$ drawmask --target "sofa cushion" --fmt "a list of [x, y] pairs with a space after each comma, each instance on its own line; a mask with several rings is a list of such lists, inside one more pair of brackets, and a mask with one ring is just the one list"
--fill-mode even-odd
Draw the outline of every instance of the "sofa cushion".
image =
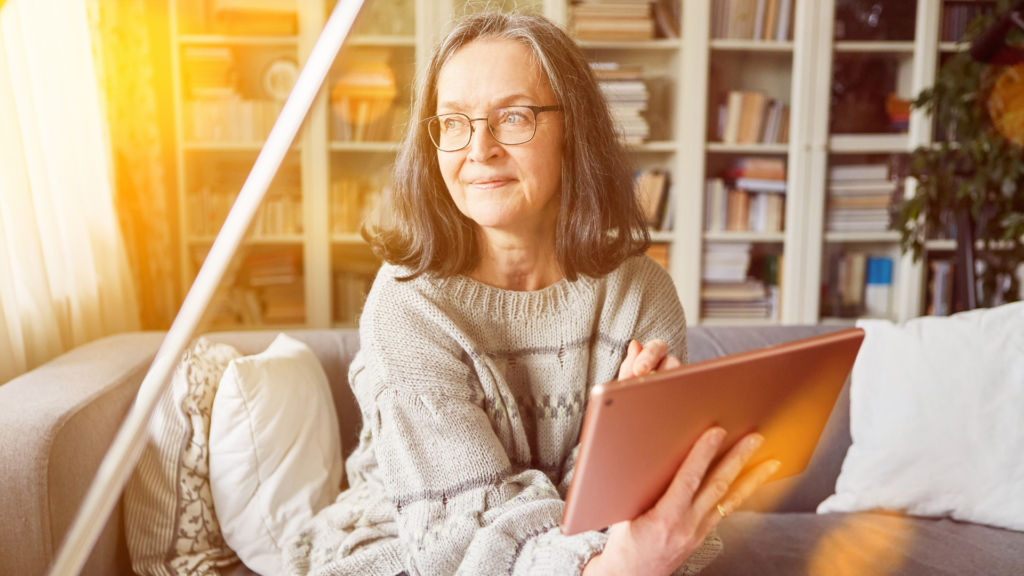
[[921, 516], [945, 517], [1024, 532], [1024, 427], [1020, 424], [1024, 408], [1024, 302], [962, 313], [946, 318], [924, 317], [898, 325], [884, 320], [862, 321], [866, 336], [853, 370], [851, 394], [851, 429], [853, 440], [836, 485], [836, 493], [820, 505], [818, 512], [853, 512], [879, 509]]
[[286, 541], [298, 533], [300, 526], [337, 498], [344, 468], [337, 422], [327, 378], [316, 357], [307, 346], [284, 334], [279, 335], [265, 352], [233, 360], [227, 368], [214, 401], [210, 433], [210, 482], [215, 506], [225, 540], [247, 566], [259, 574], [282, 574], [281, 551]]
[[724, 552], [702, 572], [700, 576], [725, 576], [820, 575], [841, 576], [879, 575], [890, 576], [932, 576], [974, 574], [993, 576], [1016, 576], [1021, 574], [1021, 560], [1024, 556], [1024, 533], [943, 519], [928, 519], [878, 513], [836, 514], [790, 513], [762, 514], [736, 511], [718, 525], [718, 532], [724, 544]]
[[148, 440], [124, 493], [126, 537], [134, 571], [139, 574], [155, 576], [202, 574], [238, 562], [235, 554], [224, 542], [215, 511], [209, 480], [209, 437], [211, 410], [220, 380], [230, 361], [241, 356], [236, 349], [201, 338], [186, 352], [173, 374], [170, 387], [162, 396], [147, 426]]

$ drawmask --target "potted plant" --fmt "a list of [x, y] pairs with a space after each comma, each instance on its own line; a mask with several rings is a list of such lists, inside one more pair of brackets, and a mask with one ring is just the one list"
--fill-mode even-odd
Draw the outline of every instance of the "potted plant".
[[[901, 201], [895, 212], [892, 228], [900, 232], [903, 252], [913, 251], [915, 261], [921, 257], [929, 230], [937, 230], [950, 221], [957, 223], [958, 265], [962, 290], [975, 291], [963, 307], [989, 307], [1020, 299], [1020, 284], [1016, 272], [1024, 261], [1024, 75], [1024, 63], [1009, 67], [975, 62], [967, 51], [954, 54], [942, 67], [934, 86], [922, 92], [913, 103], [913, 107], [929, 111], [936, 120], [938, 144], [918, 148], [910, 156], [910, 174], [918, 183], [917, 194]], [[995, 16], [986, 15], [977, 17], [968, 30], [967, 41], [975, 38], [995, 22]], [[1007, 0], [996, 2], [996, 15], [1010, 7]], [[1018, 31], [1008, 38], [1008, 42], [1020, 41], [1022, 35]]]

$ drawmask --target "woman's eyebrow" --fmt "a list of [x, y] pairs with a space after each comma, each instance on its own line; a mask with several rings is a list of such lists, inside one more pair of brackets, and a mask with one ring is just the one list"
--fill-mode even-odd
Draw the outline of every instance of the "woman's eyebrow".
[[[488, 110], [499, 108], [503, 106], [520, 104], [524, 101], [530, 101], [531, 97], [521, 93], [512, 94], [498, 97], [491, 100], [491, 104]], [[438, 102], [437, 109], [439, 112], [443, 110], [452, 111], [463, 111], [471, 107], [462, 101], [455, 100], [451, 101]]]

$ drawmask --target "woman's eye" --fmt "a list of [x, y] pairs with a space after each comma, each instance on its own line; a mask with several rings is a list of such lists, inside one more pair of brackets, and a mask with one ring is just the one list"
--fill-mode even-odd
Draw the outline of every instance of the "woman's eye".
[[446, 119], [444, 122], [444, 126], [446, 130], [454, 130], [459, 128], [460, 122], [456, 119]]
[[517, 124], [524, 121], [523, 115], [514, 112], [507, 115], [505, 119], [505, 124]]

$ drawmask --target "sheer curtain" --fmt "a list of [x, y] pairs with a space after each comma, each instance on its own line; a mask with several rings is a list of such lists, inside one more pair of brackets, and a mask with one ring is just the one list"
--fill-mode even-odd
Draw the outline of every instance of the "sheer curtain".
[[139, 329], [138, 306], [114, 207], [110, 161], [85, 0], [7, 0], [0, 9], [0, 383], [79, 345], [111, 333]]

